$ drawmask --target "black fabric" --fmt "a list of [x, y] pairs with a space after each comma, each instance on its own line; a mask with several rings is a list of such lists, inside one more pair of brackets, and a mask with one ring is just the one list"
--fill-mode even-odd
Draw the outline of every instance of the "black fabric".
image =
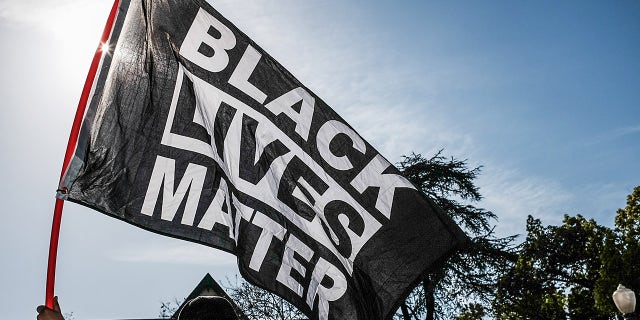
[[57, 197], [84, 205], [147, 230], [221, 249], [236, 254], [241, 274], [251, 282], [281, 295], [314, 319], [388, 319], [414, 284], [467, 241], [461, 230], [351, 128], [346, 122], [263, 50], [205, 2], [196, 0], [123, 0], [109, 42], [114, 51], [104, 55], [101, 70], [94, 80], [95, 89], [86, 113], [75, 155], [62, 181]]

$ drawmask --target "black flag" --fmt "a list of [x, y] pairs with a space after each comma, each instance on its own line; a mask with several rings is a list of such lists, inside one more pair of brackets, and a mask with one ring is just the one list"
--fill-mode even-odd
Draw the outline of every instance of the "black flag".
[[246, 279], [287, 299], [313, 319], [387, 319], [422, 276], [467, 241], [462, 231], [329, 107], [255, 43], [211, 7], [201, 0], [122, 0], [107, 46], [112, 50], [103, 55], [73, 158], [61, 183], [58, 198], [76, 202], [148, 230], [231, 252], [237, 256], [240, 271]]

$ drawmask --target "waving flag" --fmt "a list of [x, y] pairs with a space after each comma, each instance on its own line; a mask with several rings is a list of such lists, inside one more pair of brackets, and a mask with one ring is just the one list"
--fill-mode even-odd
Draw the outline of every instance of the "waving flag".
[[467, 240], [463, 233], [436, 207], [337, 114], [262, 49], [203, 0], [122, 0], [96, 73], [73, 157], [61, 181], [57, 198], [76, 202], [148, 230], [224, 250], [236, 254], [241, 274], [251, 282], [281, 295], [314, 319], [388, 319], [418, 280]]

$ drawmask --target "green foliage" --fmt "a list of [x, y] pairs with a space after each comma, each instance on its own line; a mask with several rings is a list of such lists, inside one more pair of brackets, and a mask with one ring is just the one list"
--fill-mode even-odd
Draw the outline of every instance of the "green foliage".
[[640, 186], [637, 186], [627, 198], [627, 203], [625, 209], [619, 209], [615, 218], [615, 229], [609, 231], [605, 240], [605, 244], [600, 256], [601, 265], [600, 272], [601, 276], [597, 283], [595, 290], [595, 294], [596, 306], [601, 310], [613, 313], [617, 310], [611, 299], [611, 293], [621, 284], [638, 292], [640, 288]]
[[628, 196], [626, 208], [617, 210], [614, 229], [598, 225], [594, 220], [588, 220], [580, 215], [574, 217], [565, 216], [562, 225], [543, 227], [540, 221], [530, 216], [527, 221], [527, 237], [521, 248], [518, 260], [512, 269], [499, 280], [497, 298], [493, 305], [498, 319], [615, 319], [617, 312], [611, 296], [619, 283], [636, 290], [640, 289], [640, 185]]
[[519, 257], [514, 267], [501, 278], [498, 284], [498, 293], [494, 308], [499, 319], [609, 319], [611, 314], [596, 309], [594, 298], [592, 293], [600, 276], [600, 253], [603, 249], [608, 228], [600, 226], [593, 220], [588, 220], [580, 215], [573, 217], [565, 215], [562, 225], [544, 227], [539, 220], [529, 216], [527, 220], [527, 237], [521, 248]]
[[482, 305], [474, 303], [469, 303], [471, 304], [466, 305], [460, 314], [460, 315], [455, 318], [457, 320], [480, 320], [487, 315], [485, 309]]

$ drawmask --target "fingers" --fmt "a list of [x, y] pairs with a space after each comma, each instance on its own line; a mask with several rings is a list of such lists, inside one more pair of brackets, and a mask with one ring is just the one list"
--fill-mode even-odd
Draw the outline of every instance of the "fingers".
[[36, 310], [38, 313], [37, 320], [44, 320], [63, 319], [63, 318], [61, 314], [61, 309], [58, 301], [58, 297], [56, 296], [53, 300], [53, 309], [48, 308], [44, 305], [41, 305], [36, 308]]
[[53, 309], [58, 312], [61, 312], [61, 310], [60, 306], [58, 302], [58, 298], [59, 297], [55, 296], [53, 302], [53, 307], [54, 307]]

